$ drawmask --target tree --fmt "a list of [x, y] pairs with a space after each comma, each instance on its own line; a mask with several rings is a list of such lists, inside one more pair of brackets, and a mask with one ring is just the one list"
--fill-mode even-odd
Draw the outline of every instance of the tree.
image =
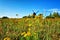
[[51, 12], [49, 16], [52, 17], [52, 16]]
[[3, 16], [2, 19], [7, 19], [8, 17], [7, 16]]
[[51, 14], [48, 16], [45, 17], [47, 18], [55, 18], [55, 17], [59, 18], [60, 16], [58, 12], [53, 12], [53, 14], [49, 13]]
[[59, 13], [58, 12], [54, 12], [53, 15], [55, 17], [60, 17]]
[[43, 14], [39, 14], [38, 16], [43, 19]]
[[31, 18], [31, 15], [28, 15], [28, 18]]
[[23, 18], [29, 18], [27, 16], [23, 16]]
[[54, 18], [54, 16], [52, 14], [51, 12], [49, 16], [46, 16], [46, 18]]

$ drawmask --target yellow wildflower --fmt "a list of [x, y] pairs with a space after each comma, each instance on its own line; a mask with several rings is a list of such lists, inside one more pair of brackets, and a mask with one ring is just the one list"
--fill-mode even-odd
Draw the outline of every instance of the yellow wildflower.
[[26, 37], [28, 35], [26, 34], [23, 36]]
[[28, 32], [29, 31], [32, 29], [28, 28]]
[[30, 27], [32, 24], [29, 24]]
[[28, 30], [27, 35], [30, 36], [31, 36], [31, 34]]
[[24, 33], [24, 37], [29, 36], [31, 36], [31, 33], [28, 31], [25, 35]]
[[4, 38], [4, 40], [11, 40], [9, 39], [11, 38], [8, 37]]
[[23, 33], [20, 34], [23, 35], [27, 32], [23, 32]]

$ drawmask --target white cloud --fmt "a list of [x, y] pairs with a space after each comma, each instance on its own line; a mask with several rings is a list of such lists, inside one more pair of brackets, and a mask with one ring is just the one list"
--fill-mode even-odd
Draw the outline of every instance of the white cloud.
[[56, 12], [60, 13], [60, 9], [55, 8], [53, 9], [49, 9], [46, 11], [55, 12]]

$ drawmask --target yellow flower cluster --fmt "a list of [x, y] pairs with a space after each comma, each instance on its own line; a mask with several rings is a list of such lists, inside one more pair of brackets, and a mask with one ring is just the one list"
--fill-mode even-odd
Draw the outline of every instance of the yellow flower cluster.
[[9, 39], [11, 38], [8, 37], [4, 38], [4, 40], [11, 40]]
[[24, 37], [29, 36], [31, 36], [31, 33], [28, 31], [24, 36]]
[[20, 34], [22, 35], [27, 34], [25, 33], [27, 32], [23, 32], [23, 33]]
[[24, 32], [20, 34], [25, 37], [27, 36], [31, 36], [30, 30], [31, 30], [29, 27], [27, 32], [28, 33]]
[[32, 29], [28, 28], [28, 32], [29, 31]]
[[29, 24], [30, 27], [32, 24]]

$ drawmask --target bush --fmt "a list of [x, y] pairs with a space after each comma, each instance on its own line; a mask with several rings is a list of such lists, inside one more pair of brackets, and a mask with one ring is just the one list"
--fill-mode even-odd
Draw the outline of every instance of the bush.
[[2, 19], [7, 19], [8, 17], [7, 16], [3, 16]]

